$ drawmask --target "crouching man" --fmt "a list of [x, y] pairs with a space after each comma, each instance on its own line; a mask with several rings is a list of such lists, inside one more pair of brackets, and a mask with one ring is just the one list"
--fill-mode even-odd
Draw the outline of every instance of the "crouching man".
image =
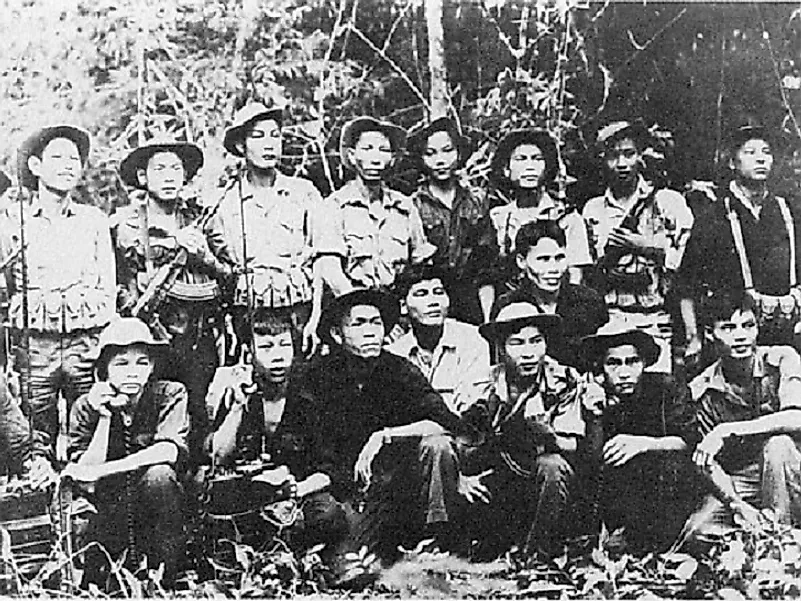
[[[308, 457], [314, 418], [314, 409], [301, 403], [298, 395], [288, 395], [288, 389], [302, 380], [305, 368], [295, 363], [293, 323], [268, 308], [260, 308], [254, 313], [252, 339], [254, 356], [250, 363], [218, 368], [206, 399], [212, 431], [205, 443], [213, 466], [225, 466], [237, 461], [261, 461], [273, 466], [270, 477], [275, 488], [255, 485], [248, 489], [249, 483], [244, 481], [238, 484], [235, 505], [242, 503], [257, 510], [278, 498], [295, 495], [302, 498], [303, 521], [291, 531], [292, 542], [304, 547], [320, 543], [332, 545], [342, 540], [348, 532], [344, 509], [329, 492], [323, 490], [331, 481], [323, 473], [309, 474]], [[260, 536], [265, 521], [260, 519], [248, 525], [249, 535]], [[220, 507], [229, 513], [241, 512], [241, 507]], [[215, 486], [213, 480], [210, 485], [212, 500]]]
[[601, 468], [592, 472], [600, 481], [601, 518], [611, 530], [625, 526], [625, 540], [634, 552], [646, 552], [661, 548], [673, 541], [692, 508], [692, 490], [688, 485], [692, 480], [693, 471], [689, 453], [698, 441], [695, 412], [686, 387], [679, 386], [669, 376], [644, 371], [659, 359], [660, 348], [650, 335], [641, 330], [609, 325], [583, 340], [586, 360], [601, 375], [606, 395], [604, 404], [589, 408], [588, 436], [595, 466]]
[[744, 294], [721, 293], [707, 299], [702, 305], [702, 322], [706, 328], [706, 335], [716, 346], [720, 358], [691, 382], [690, 386], [697, 413], [700, 433], [703, 437], [693, 456], [694, 461], [711, 482], [715, 494], [709, 496], [698, 517], [707, 516], [699, 530], [705, 534], [719, 533], [732, 527], [735, 521], [747, 526], [754, 525], [759, 518], [758, 510], [771, 508], [777, 521], [798, 526], [801, 522], [801, 453], [798, 446], [801, 434], [801, 358], [790, 346], [757, 346], [759, 330], [750, 297]]
[[[95, 484], [88, 495], [98, 511], [89, 524], [88, 541], [99, 543], [114, 560], [126, 552], [126, 565], [135, 571], [144, 555], [150, 568], [164, 564], [164, 583], [169, 587], [184, 555], [184, 540], [182, 516], [183, 492], [176, 475], [176, 466], [187, 457], [187, 391], [181, 383], [155, 380], [152, 375], [167, 343], [154, 340], [147, 326], [136, 318], [118, 318], [101, 333], [95, 367], [98, 380], [88, 393], [78, 399], [71, 410], [69, 433], [69, 464], [62, 475], [79, 482]], [[87, 551], [83, 587], [93, 582], [102, 588], [108, 584], [109, 565], [104, 551], [94, 545]]]
[[395, 300], [380, 291], [360, 290], [336, 298], [323, 314], [321, 337], [332, 347], [331, 353], [311, 365], [297, 392], [308, 411], [315, 414], [312, 470], [326, 474], [331, 478], [333, 495], [346, 506], [351, 524], [351, 536], [347, 546], [353, 550], [365, 545], [385, 560], [392, 560], [400, 544], [412, 544], [425, 535], [438, 538], [443, 545], [451, 524], [458, 485], [458, 465], [448, 432], [458, 430], [460, 422], [418, 370], [406, 360], [382, 349], [384, 336], [399, 319], [399, 307]]
[[463, 473], [471, 475], [461, 481], [464, 496], [473, 501], [471, 522], [480, 528], [472, 535], [479, 540], [478, 557], [489, 558], [498, 555], [514, 544], [519, 544], [528, 558], [540, 553], [547, 557], [559, 550], [576, 478], [576, 456], [579, 440], [586, 435], [581, 403], [587, 395], [602, 395], [601, 387], [584, 381], [575, 369], [563, 366], [547, 355], [548, 344], [561, 325], [560, 316], [540, 313], [529, 300], [512, 298], [497, 306], [495, 318], [480, 328], [481, 335], [498, 348], [501, 363], [495, 367], [487, 394], [463, 414], [463, 420], [475, 438], [473, 447], [464, 449]]

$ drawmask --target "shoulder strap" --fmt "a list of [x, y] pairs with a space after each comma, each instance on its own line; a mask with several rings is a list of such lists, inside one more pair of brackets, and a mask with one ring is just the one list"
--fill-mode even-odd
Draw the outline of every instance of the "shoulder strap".
[[790, 253], [789, 280], [790, 288], [795, 288], [797, 284], [796, 257], [796, 249], [795, 226], [788, 206], [786, 201], [783, 197], [775, 196], [789, 236]]
[[743, 235], [740, 221], [736, 213], [731, 206], [731, 202], [729, 196], [724, 196], [723, 200], [730, 226], [736, 250], [739, 258], [744, 285], [748, 291], [754, 288], [752, 272], [747, 258]]

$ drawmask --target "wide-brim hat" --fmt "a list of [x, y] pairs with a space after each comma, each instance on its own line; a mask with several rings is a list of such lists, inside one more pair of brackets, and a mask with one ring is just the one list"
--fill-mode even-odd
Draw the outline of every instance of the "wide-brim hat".
[[139, 319], [134, 317], [119, 317], [112, 320], [101, 333], [99, 339], [97, 347], [88, 354], [88, 359], [100, 362], [110, 350], [129, 347], [135, 345], [146, 345], [151, 351], [162, 352], [168, 347], [168, 342], [155, 339], [147, 325]]
[[734, 152], [740, 148], [746, 141], [757, 139], [766, 141], [771, 147], [780, 148], [784, 141], [782, 136], [775, 130], [766, 126], [762, 123], [752, 117], [748, 117], [736, 123], [729, 133], [726, 139], [726, 146], [729, 152]]
[[272, 120], [277, 122], [280, 127], [283, 123], [284, 110], [279, 107], [269, 107], [261, 102], [250, 102], [241, 108], [234, 116], [232, 124], [226, 129], [224, 134], [223, 145], [226, 150], [235, 156], [242, 157], [243, 155], [237, 147], [237, 144], [243, 140], [249, 126], [260, 120]]
[[17, 153], [17, 168], [20, 185], [30, 189], [35, 189], [38, 185], [38, 177], [31, 172], [28, 165], [28, 159], [32, 156], [39, 156], [49, 142], [55, 139], [62, 138], [68, 139], [75, 143], [78, 149], [82, 164], [85, 165], [90, 151], [90, 135], [86, 130], [72, 125], [57, 125], [42, 128], [32, 133], [20, 146]]
[[638, 351], [646, 368], [656, 363], [660, 355], [660, 348], [651, 336], [642, 330], [617, 326], [611, 324], [607, 324], [595, 334], [582, 339], [582, 353], [586, 367], [593, 367], [602, 358], [608, 349], [626, 345], [633, 345]]
[[380, 132], [385, 134], [389, 140], [393, 153], [396, 154], [403, 152], [406, 144], [407, 132], [402, 128], [386, 121], [381, 121], [369, 116], [362, 116], [354, 119], [348, 122], [342, 129], [340, 136], [339, 152], [342, 163], [346, 168], [352, 169], [353, 168], [348, 157], [347, 149], [353, 148], [362, 133], [372, 131]]
[[143, 185], [139, 183], [137, 173], [140, 169], [145, 170], [151, 157], [160, 152], [170, 152], [175, 154], [181, 159], [186, 175], [186, 182], [190, 181], [204, 164], [203, 151], [195, 144], [174, 139], [170, 137], [158, 137], [135, 149], [120, 163], [119, 170], [120, 177], [127, 186], [141, 189]]
[[448, 117], [441, 117], [431, 121], [424, 120], [418, 123], [409, 130], [406, 147], [409, 154], [417, 162], [422, 163], [428, 140], [433, 134], [442, 131], [447, 132], [457, 150], [458, 158], [456, 168], [463, 166], [469, 156], [470, 144], [469, 139], [463, 135], [456, 121]]
[[509, 165], [509, 161], [515, 149], [524, 144], [536, 145], [543, 153], [546, 165], [542, 180], [547, 185], [553, 182], [559, 170], [559, 165], [557, 141], [547, 130], [536, 128], [526, 128], [511, 131], [501, 138], [491, 159], [490, 172], [491, 177], [497, 181], [506, 181], [505, 171]]
[[632, 138], [639, 146], [647, 142], [650, 138], [650, 133], [643, 123], [636, 121], [619, 120], [608, 123], [599, 129], [596, 135], [596, 146], [599, 151], [603, 151], [612, 143], [623, 138]]
[[388, 293], [373, 289], [360, 289], [349, 292], [333, 299], [323, 312], [318, 331], [321, 339], [328, 344], [334, 343], [330, 335], [331, 328], [341, 323], [342, 318], [348, 310], [355, 306], [364, 305], [373, 306], [378, 309], [382, 319], [386, 334], [398, 323], [400, 315], [400, 307], [398, 301]]
[[542, 313], [532, 302], [516, 297], [504, 303], [494, 311], [495, 315], [489, 322], [479, 326], [479, 332], [488, 342], [502, 344], [507, 336], [527, 326], [534, 326], [542, 330], [547, 339], [553, 334], [560, 330], [562, 321], [558, 315]]

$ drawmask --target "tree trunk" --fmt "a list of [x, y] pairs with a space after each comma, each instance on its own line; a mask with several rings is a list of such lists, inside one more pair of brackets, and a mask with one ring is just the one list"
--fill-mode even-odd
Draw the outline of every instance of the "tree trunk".
[[425, 0], [427, 29], [428, 35], [428, 56], [431, 81], [430, 89], [431, 120], [447, 115], [448, 105], [448, 92], [444, 48], [443, 11], [443, 0]]

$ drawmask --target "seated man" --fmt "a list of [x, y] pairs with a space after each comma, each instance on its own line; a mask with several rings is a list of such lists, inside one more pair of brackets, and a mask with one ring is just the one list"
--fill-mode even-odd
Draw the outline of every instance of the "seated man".
[[133, 572], [139, 565], [139, 559], [145, 554], [150, 567], [164, 566], [164, 583], [169, 587], [184, 555], [184, 539], [182, 515], [183, 492], [176, 475], [176, 466], [187, 457], [187, 392], [183, 385], [177, 382], [154, 380], [153, 373], [167, 343], [155, 341], [146, 325], [136, 318], [117, 318], [101, 333], [95, 367], [98, 378], [89, 393], [79, 398], [71, 409], [68, 452], [70, 461], [63, 474], [79, 482], [96, 483], [90, 496], [98, 511], [89, 524], [88, 540], [101, 544], [104, 550], [93, 545], [87, 552], [83, 586], [93, 583], [102, 587], [109, 584], [108, 553], [114, 560], [127, 550], [126, 564]]
[[533, 303], [543, 313], [559, 315], [562, 319], [561, 334], [558, 339], [549, 341], [549, 355], [565, 365], [579, 367], [582, 338], [592, 334], [609, 321], [609, 314], [604, 301], [600, 294], [587, 286], [571, 283], [566, 276], [568, 265], [565, 233], [556, 221], [540, 221], [524, 224], [518, 231], [515, 241], [516, 265], [520, 272], [514, 290], [508, 292], [497, 301], [506, 303], [515, 298]]
[[460, 413], [476, 399], [477, 384], [486, 380], [490, 367], [489, 348], [486, 342], [480, 335], [477, 327], [448, 317], [451, 299], [448, 289], [450, 282], [443, 271], [427, 263], [408, 268], [398, 279], [396, 290], [401, 299], [402, 308], [406, 309], [411, 325], [411, 330], [389, 346], [388, 350], [407, 359], [419, 369], [434, 388], [442, 397], [449, 409], [455, 413]]
[[[232, 463], [235, 458], [249, 461], [260, 460], [278, 467], [275, 471], [289, 475], [288, 479], [281, 477], [272, 483], [277, 487], [286, 484], [302, 498], [306, 491], [324, 488], [329, 479], [321, 473], [309, 475], [307, 463], [313, 414], [307, 407], [301, 405], [297, 396], [287, 397], [287, 390], [290, 380], [301, 376], [302, 369], [292, 370], [294, 357], [293, 324], [289, 319], [279, 317], [270, 308], [259, 308], [253, 318], [253, 346], [255, 353], [251, 364], [218, 368], [206, 399], [212, 431], [206, 439], [206, 446], [214, 466]], [[303, 532], [293, 532], [293, 541], [302, 541], [304, 546], [324, 542], [335, 542], [346, 533], [345, 514], [340, 506], [328, 492], [316, 492], [305, 497], [303, 507], [314, 510], [303, 521]], [[276, 489], [268, 487], [240, 490], [239, 495], [256, 495], [264, 498], [239, 499], [252, 508], [277, 498]], [[264, 523], [259, 519], [253, 524], [257, 530]], [[295, 478], [305, 480], [295, 485]]]
[[611, 530], [625, 526], [626, 541], [634, 550], [652, 551], [673, 541], [691, 510], [688, 483], [693, 479], [689, 453], [697, 441], [695, 414], [686, 387], [677, 386], [667, 375], [645, 372], [645, 368], [657, 361], [660, 350], [650, 335], [639, 330], [629, 330], [607, 326], [585, 340], [584, 350], [587, 362], [600, 372], [607, 398], [602, 405], [588, 408], [592, 414], [588, 419], [588, 439], [592, 440], [593, 465], [600, 463], [600, 469], [592, 471], [602, 482], [601, 499], [601, 517]]
[[558, 316], [543, 314], [530, 302], [516, 301], [499, 307], [493, 320], [480, 327], [481, 334], [491, 343], [497, 346], [502, 361], [494, 370], [487, 395], [466, 411], [462, 419], [473, 431], [477, 444], [465, 450], [463, 468], [464, 474], [476, 474], [469, 478], [473, 494], [466, 497], [484, 501], [485, 505], [473, 503], [472, 523], [479, 525], [479, 557], [490, 558], [502, 553], [513, 544], [519, 544], [528, 558], [539, 552], [548, 557], [559, 549], [576, 477], [575, 460], [578, 443], [585, 433], [581, 402], [589, 395], [601, 395], [600, 386], [584, 383], [576, 370], [563, 366], [547, 355], [547, 342], [559, 327], [561, 320]]
[[365, 544], [385, 560], [392, 560], [399, 544], [412, 544], [424, 534], [437, 538], [445, 545], [458, 485], [458, 464], [450, 439], [445, 433], [459, 428], [460, 422], [418, 370], [406, 360], [382, 349], [382, 341], [399, 317], [399, 307], [391, 297], [378, 291], [362, 290], [348, 293], [333, 300], [324, 313], [320, 335], [333, 349], [311, 365], [307, 375], [290, 394], [299, 394], [301, 399], [288, 401], [302, 403], [315, 418], [311, 471], [319, 471], [331, 477], [331, 493], [347, 506], [352, 519], [349, 546], [357, 550]]
[[801, 515], [801, 499], [796, 493], [801, 483], [801, 456], [797, 444], [801, 430], [801, 357], [789, 346], [757, 346], [759, 330], [750, 295], [724, 292], [708, 298], [701, 306], [706, 335], [716, 345], [720, 358], [692, 381], [690, 387], [698, 417], [699, 431], [703, 437], [692, 458], [712, 484], [714, 491], [698, 515], [707, 517], [699, 531], [703, 533], [718, 533], [732, 527], [735, 515], [741, 523], [754, 524], [758, 517], [758, 509], [771, 509], [778, 521], [798, 526]]

